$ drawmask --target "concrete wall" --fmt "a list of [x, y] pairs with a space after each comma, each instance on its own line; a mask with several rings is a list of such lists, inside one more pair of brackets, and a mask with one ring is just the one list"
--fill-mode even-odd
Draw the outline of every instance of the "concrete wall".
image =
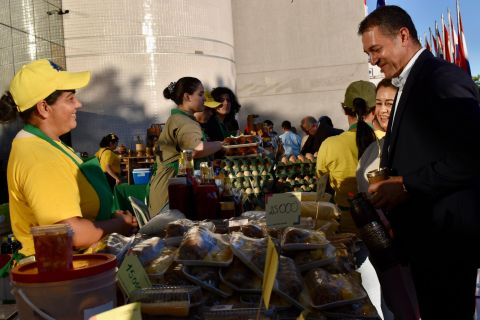
[[223, 85], [235, 88], [235, 69], [233, 53], [233, 37], [232, 12], [230, 0], [87, 0], [63, 0], [63, 7], [71, 12], [64, 17], [65, 51], [68, 70], [91, 70], [93, 76], [91, 84], [77, 94], [85, 106], [78, 116], [78, 127], [72, 134], [72, 140], [77, 150], [91, 152], [95, 151], [102, 136], [110, 132], [116, 132], [128, 149], [133, 147], [137, 135], [145, 140], [146, 130], [152, 123], [161, 123], [166, 121], [174, 104], [163, 97], [163, 90], [171, 82], [185, 76], [193, 76], [199, 78], [207, 88]]
[[298, 130], [301, 117], [311, 115], [317, 118], [322, 115], [330, 115], [336, 127], [347, 128], [347, 121], [340, 108], [345, 90], [349, 83], [356, 80], [368, 80], [368, 66], [367, 57], [363, 52], [360, 37], [356, 35], [358, 25], [365, 15], [362, 1], [354, 0], [261, 0], [232, 0], [235, 48], [235, 57], [237, 77], [237, 92], [242, 108], [239, 119], [244, 120], [249, 113], [259, 114], [264, 119], [271, 119], [275, 124], [275, 129], [281, 133], [281, 121], [289, 119]]

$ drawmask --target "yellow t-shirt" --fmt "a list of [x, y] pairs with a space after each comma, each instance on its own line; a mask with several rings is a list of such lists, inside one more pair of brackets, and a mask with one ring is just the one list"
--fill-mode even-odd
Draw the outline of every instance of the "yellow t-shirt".
[[101, 167], [104, 172], [108, 172], [105, 170], [108, 163], [116, 175], [120, 175], [120, 157], [110, 149], [106, 148], [101, 148], [96, 152], [95, 156], [100, 159], [99, 160]]
[[[358, 165], [358, 149], [356, 143], [356, 130], [350, 130], [339, 135], [327, 138], [321, 145], [318, 152], [316, 170], [320, 174], [328, 174], [330, 185], [335, 192], [334, 198], [334, 202], [341, 207], [345, 208], [349, 208], [348, 193], [357, 194], [356, 170]], [[356, 228], [351, 217], [348, 209], [343, 209], [340, 224], [340, 228], [341, 232], [356, 232]], [[377, 137], [383, 133], [375, 131]]]
[[[66, 219], [74, 217], [82, 217], [93, 220], [97, 215], [100, 205], [98, 195], [77, 166], [68, 156], [45, 141], [27, 132], [22, 130], [17, 135], [13, 141], [7, 168], [7, 178], [9, 193], [9, 203], [12, 228], [15, 236], [22, 244], [21, 254], [30, 255], [34, 254], [33, 240], [30, 231], [30, 227], [41, 225], [54, 224]], [[70, 149], [58, 142], [58, 144], [81, 163], [81, 159]]]

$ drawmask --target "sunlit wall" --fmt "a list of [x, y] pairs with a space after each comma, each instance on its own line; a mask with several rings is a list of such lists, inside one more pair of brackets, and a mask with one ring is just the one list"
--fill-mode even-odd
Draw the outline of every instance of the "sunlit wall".
[[137, 136], [145, 139], [146, 129], [150, 124], [165, 122], [174, 103], [163, 98], [163, 89], [171, 82], [183, 76], [193, 76], [199, 78], [207, 88], [223, 85], [235, 88], [235, 64], [233, 50], [232, 12], [230, 0], [161, 0], [81, 0], [63, 0], [63, 7], [71, 12], [64, 17], [65, 48], [68, 70], [90, 70], [93, 74], [92, 81], [88, 88], [81, 90], [78, 94], [84, 105], [83, 109], [78, 118], [79, 125], [73, 133], [73, 142], [78, 150], [93, 152], [101, 137], [109, 132], [116, 132], [120, 137], [120, 142], [131, 148]]

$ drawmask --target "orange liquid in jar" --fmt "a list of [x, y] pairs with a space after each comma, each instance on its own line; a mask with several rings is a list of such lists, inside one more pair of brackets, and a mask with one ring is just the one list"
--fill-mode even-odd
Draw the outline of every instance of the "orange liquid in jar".
[[51, 232], [43, 234], [35, 234], [33, 238], [35, 250], [35, 255], [38, 271], [41, 273], [64, 271], [72, 269], [72, 261], [73, 257], [72, 244], [72, 236], [67, 232]]

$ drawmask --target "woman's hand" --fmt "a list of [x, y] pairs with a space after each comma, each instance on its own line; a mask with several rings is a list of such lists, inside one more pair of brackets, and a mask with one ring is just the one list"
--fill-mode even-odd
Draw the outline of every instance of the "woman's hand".
[[130, 235], [134, 233], [138, 230], [138, 223], [136, 217], [129, 212], [130, 211], [116, 210], [112, 219], [118, 220], [117, 221], [119, 225], [119, 228], [117, 232], [123, 235]]

